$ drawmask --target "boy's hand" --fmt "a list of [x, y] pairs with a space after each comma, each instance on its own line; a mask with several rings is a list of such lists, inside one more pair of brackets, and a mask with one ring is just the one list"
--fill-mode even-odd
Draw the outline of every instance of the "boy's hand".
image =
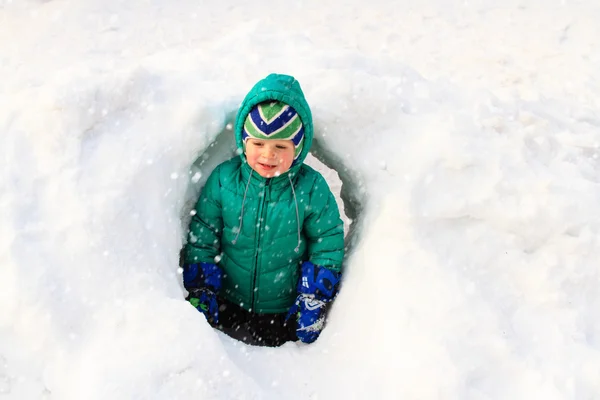
[[216, 296], [216, 294], [207, 288], [203, 288], [199, 289], [195, 288], [190, 290], [188, 300], [196, 309], [204, 314], [211, 325], [216, 325], [219, 321], [219, 317], [218, 310], [219, 308]]
[[185, 288], [189, 291], [189, 295], [187, 299], [192, 305], [205, 315], [208, 321], [213, 325], [218, 324], [218, 304], [216, 295], [221, 287], [223, 272], [221, 268], [214, 264], [210, 263], [201, 263], [197, 264], [185, 264], [183, 267], [183, 281]]
[[288, 319], [295, 316], [297, 324], [296, 332], [298, 339], [305, 343], [312, 343], [318, 338], [323, 328], [325, 316], [324, 313], [326, 304], [332, 301], [338, 290], [341, 274], [325, 267], [320, 266], [316, 266], [310, 262], [303, 262], [301, 269], [301, 278], [298, 284], [298, 296], [295, 303], [290, 309], [287, 316]]
[[220, 289], [222, 281], [223, 273], [222, 269], [215, 264], [201, 262], [203, 263], [189, 264], [183, 264], [183, 279], [184, 287], [189, 290], [193, 288], [208, 288], [217, 294]]

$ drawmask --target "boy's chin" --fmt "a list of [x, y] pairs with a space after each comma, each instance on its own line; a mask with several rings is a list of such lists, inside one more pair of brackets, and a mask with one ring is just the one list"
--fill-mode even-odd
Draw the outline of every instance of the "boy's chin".
[[259, 165], [251, 168], [261, 176], [265, 178], [271, 178], [279, 176], [287, 172], [287, 170], [283, 171], [277, 169], [275, 170], [266, 170]]
[[271, 172], [255, 171], [258, 172], [262, 177], [267, 178], [272, 178], [281, 175], [281, 174], [279, 171]]

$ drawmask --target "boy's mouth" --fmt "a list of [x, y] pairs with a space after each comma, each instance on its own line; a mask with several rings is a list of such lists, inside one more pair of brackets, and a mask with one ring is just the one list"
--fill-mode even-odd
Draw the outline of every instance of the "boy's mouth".
[[258, 162], [258, 165], [267, 170], [271, 170], [276, 168], [277, 166], [278, 165], [273, 165], [265, 164]]

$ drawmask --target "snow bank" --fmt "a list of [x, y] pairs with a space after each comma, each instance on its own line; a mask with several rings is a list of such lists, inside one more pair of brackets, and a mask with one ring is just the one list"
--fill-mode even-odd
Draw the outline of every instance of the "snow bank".
[[[588, 399], [600, 394], [600, 279], [597, 268], [600, 188], [598, 93], [597, 5], [583, 1], [568, 5], [510, 2], [496, 8], [488, 0], [453, 7], [433, 0], [417, 6], [394, 2], [327, 4], [317, 14], [309, 3], [279, 4], [256, 3], [252, 8], [221, 2], [205, 6], [191, 2], [64, 2], [0, 4], [0, 71], [10, 78], [0, 84], [0, 311], [0, 393], [14, 399], [250, 398], [273, 399], [337, 398]], [[232, 153], [227, 137], [238, 103], [254, 82], [271, 71], [293, 73], [301, 82], [314, 113], [316, 128], [315, 156], [339, 172], [348, 216], [357, 221], [342, 288], [320, 341], [310, 346], [289, 343], [278, 349], [250, 348], [212, 330], [184, 300], [177, 266], [189, 209], [209, 169]]]

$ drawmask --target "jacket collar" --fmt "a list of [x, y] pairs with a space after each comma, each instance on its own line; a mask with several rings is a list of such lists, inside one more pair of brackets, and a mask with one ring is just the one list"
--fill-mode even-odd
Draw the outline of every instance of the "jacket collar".
[[297, 174], [301, 164], [294, 165], [289, 171], [276, 177], [270, 178], [265, 178], [261, 176], [256, 172], [251, 173], [252, 169], [247, 162], [245, 157], [241, 156], [241, 169], [242, 181], [247, 182], [250, 178], [250, 185], [262, 187], [268, 184], [273, 189], [277, 189], [281, 190], [290, 186], [290, 176], [294, 181], [294, 176]]

